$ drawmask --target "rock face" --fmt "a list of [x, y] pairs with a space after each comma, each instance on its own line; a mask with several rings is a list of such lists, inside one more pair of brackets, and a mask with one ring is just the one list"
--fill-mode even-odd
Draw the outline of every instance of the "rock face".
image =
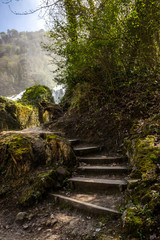
[[15, 130], [28, 128], [38, 126], [42, 123], [45, 123], [53, 119], [54, 114], [54, 111], [49, 110], [44, 107], [43, 106], [44, 103], [48, 105], [49, 103], [52, 107], [49, 108], [55, 109], [54, 99], [53, 99], [51, 90], [47, 87], [45, 86], [37, 85], [26, 89], [26, 91], [23, 95], [21, 100], [19, 100], [19, 103], [7, 99], [2, 97], [0, 97], [0, 131], [5, 130]]
[[61, 186], [65, 178], [69, 176], [72, 169], [76, 162], [75, 156], [68, 142], [64, 139], [58, 136], [52, 134], [42, 133], [35, 134], [33, 135], [25, 131], [23, 134], [18, 132], [13, 133], [7, 132], [2, 132], [0, 136], [0, 180], [1, 184], [0, 189], [0, 197], [8, 196], [15, 200], [20, 204], [26, 206], [34, 203], [40, 199], [50, 190], [56, 189]]
[[54, 104], [54, 99], [52, 95], [52, 91], [46, 86], [42, 85], [36, 85], [26, 89], [26, 90], [19, 101], [22, 104], [26, 106], [30, 106], [35, 107], [38, 109], [39, 115], [39, 119], [40, 123], [45, 123], [51, 120], [52, 116], [50, 115], [52, 115], [51, 111], [47, 111], [49, 110], [45, 108], [47, 103], [48, 106], [50, 104], [53, 108]]
[[43, 119], [46, 120], [45, 122], [54, 120], [62, 116], [63, 112], [63, 111], [60, 105], [58, 104], [54, 104], [49, 102], [43, 101], [39, 104], [41, 105], [41, 109], [43, 109]]
[[5, 130], [22, 129], [31, 127], [38, 126], [40, 125], [38, 109], [29, 107], [28, 106], [24, 106], [15, 102], [2, 97], [0, 97], [0, 131]]
[[[127, 194], [127, 202], [126, 209], [123, 215], [123, 219], [124, 225], [128, 232], [137, 237], [144, 236], [148, 239], [148, 235], [155, 234], [160, 231], [160, 227], [159, 221], [160, 217], [159, 213], [160, 205], [160, 170], [159, 166], [160, 152], [160, 141], [159, 137], [160, 127], [160, 116], [157, 115], [151, 119], [141, 122], [135, 126], [131, 130], [131, 136], [129, 140], [127, 140], [125, 144], [132, 169], [130, 176], [131, 181], [128, 185]], [[138, 181], [134, 181], [135, 178]]]

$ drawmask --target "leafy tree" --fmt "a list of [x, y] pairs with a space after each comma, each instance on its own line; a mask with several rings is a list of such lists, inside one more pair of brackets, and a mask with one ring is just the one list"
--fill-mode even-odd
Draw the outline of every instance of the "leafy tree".
[[[45, 9], [45, 12], [50, 21], [51, 27], [48, 33], [49, 41], [44, 43], [45, 50], [49, 52], [52, 57], [53, 61], [59, 67], [56, 69], [57, 75], [56, 79], [58, 83], [66, 83], [68, 87], [72, 89], [77, 83], [85, 81], [96, 84], [98, 82], [106, 86], [112, 90], [121, 84], [125, 83], [127, 78], [130, 83], [135, 76], [141, 77], [159, 74], [160, 58], [160, 31], [159, 27], [160, 11], [160, 5], [158, 0], [69, 0], [56, 0], [52, 1], [44, 0], [40, 8], [35, 10]], [[0, 39], [8, 41], [8, 37], [3, 32]], [[25, 33], [21, 33], [20, 35], [24, 42], [27, 36]], [[32, 39], [32, 34], [28, 34], [28, 38]], [[55, 57], [58, 53], [59, 58]], [[21, 50], [24, 50], [23, 45]]]
[[123, 82], [123, 79], [130, 78], [134, 75], [144, 76], [144, 71], [146, 75], [159, 73], [160, 59], [159, 53], [160, 45], [159, 26], [160, 12], [158, 0], [137, 0], [133, 1], [127, 0], [88, 0], [84, 1], [80, 0], [62, 0], [55, 3], [58, 9], [57, 13], [51, 9], [49, 13], [53, 24], [52, 28], [48, 35], [52, 43], [45, 45], [45, 48], [52, 53], [57, 53], [63, 58], [62, 65], [59, 64], [61, 70], [57, 81], [66, 83], [72, 88], [79, 82], [84, 81], [104, 83], [111, 89]]

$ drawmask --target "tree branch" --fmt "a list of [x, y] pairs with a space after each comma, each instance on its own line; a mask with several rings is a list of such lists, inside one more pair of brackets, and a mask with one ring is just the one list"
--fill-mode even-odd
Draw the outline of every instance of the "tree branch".
[[[18, 12], [13, 10], [10, 4], [11, 2], [12, 4], [12, 0], [10, 0], [6, 1], [7, 2], [2, 1], [3, 4], [7, 4], [9, 8], [9, 9], [13, 14], [18, 15], [27, 15], [32, 14], [41, 10], [48, 8], [50, 8], [57, 5], [59, 2], [62, 2], [62, 0], [58, 0], [53, 3], [49, 4], [47, 0], [45, 4], [46, 5], [43, 5], [39, 7], [38, 6], [35, 10], [31, 10], [23, 12]], [[16, 0], [14, 1], [18, 1], [20, 0]]]

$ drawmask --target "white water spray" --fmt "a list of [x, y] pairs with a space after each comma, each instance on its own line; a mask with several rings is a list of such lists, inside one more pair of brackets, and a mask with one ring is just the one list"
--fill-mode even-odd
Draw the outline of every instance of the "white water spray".
[[[52, 89], [51, 88], [52, 94], [52, 95], [54, 98], [56, 104], [59, 104], [65, 93], [65, 89], [64, 85], [59, 85], [57, 86]], [[26, 90], [23, 91], [16, 95], [10, 96], [12, 97], [7, 97], [7, 99], [11, 100], [16, 101], [20, 99], [21, 99], [23, 94]]]
[[63, 97], [65, 93], [65, 89], [64, 85], [59, 85], [55, 87], [52, 89], [52, 95], [54, 98], [56, 104], [60, 103], [60, 102]]

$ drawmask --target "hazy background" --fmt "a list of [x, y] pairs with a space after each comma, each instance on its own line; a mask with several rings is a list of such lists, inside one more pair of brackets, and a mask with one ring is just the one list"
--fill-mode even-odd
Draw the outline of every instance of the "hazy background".
[[[44, 18], [43, 20], [42, 17], [43, 14], [39, 11], [34, 13], [26, 15], [22, 13], [33, 11], [40, 7], [41, 1], [37, 0], [0, 0], [0, 95], [4, 96], [8, 96], [19, 93], [27, 87], [31, 86], [35, 84], [44, 84], [52, 88], [55, 86], [52, 71], [55, 71], [56, 66], [51, 65], [49, 57], [42, 50], [40, 45], [44, 38], [45, 32], [46, 31]], [[20, 15], [13, 14], [12, 11], [20, 13]]]

